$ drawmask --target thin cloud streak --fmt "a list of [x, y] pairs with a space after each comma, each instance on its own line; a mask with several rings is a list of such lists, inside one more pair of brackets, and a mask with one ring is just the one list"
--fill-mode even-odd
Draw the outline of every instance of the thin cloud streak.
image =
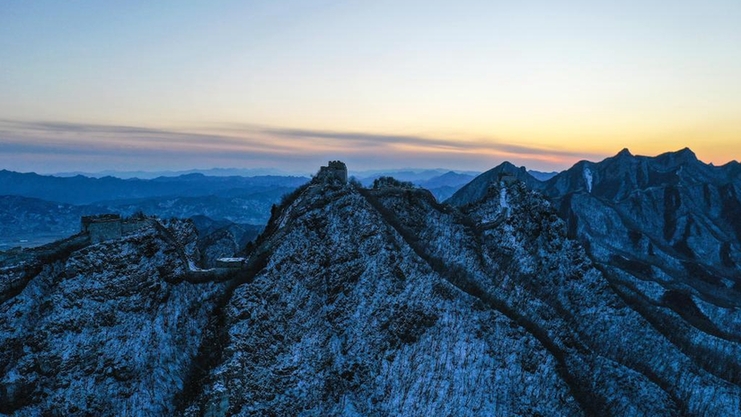
[[535, 165], [536, 169], [551, 169], [564, 168], [581, 159], [599, 159], [605, 156], [503, 143], [497, 140], [477, 138], [467, 139], [455, 139], [424, 136], [298, 129], [286, 129], [258, 126], [228, 124], [182, 130], [128, 126], [61, 122], [0, 120], [0, 152], [10, 160], [14, 156], [27, 159], [30, 167], [34, 161], [29, 155], [45, 156], [61, 162], [64, 156], [88, 156], [96, 159], [100, 165], [108, 158], [122, 165], [152, 163], [151, 169], [159, 169], [162, 159], [175, 158], [171, 163], [192, 164], [181, 168], [191, 168], [200, 161], [213, 161], [239, 167], [246, 163], [313, 170], [324, 159], [344, 158], [356, 162], [364, 168], [382, 168], [418, 166], [430, 167], [430, 162], [451, 168], [470, 168], [487, 169], [507, 159], [518, 164]]
[[542, 148], [530, 147], [500, 143], [482, 139], [470, 140], [445, 139], [421, 136], [399, 135], [390, 135], [367, 133], [322, 131], [318, 130], [278, 129], [263, 129], [262, 132], [283, 137], [310, 138], [318, 138], [339, 140], [372, 145], [385, 144], [393, 144], [416, 145], [432, 148], [439, 148], [447, 150], [471, 150], [490, 149], [515, 154], [539, 155], [546, 153], [553, 155], [572, 157], [595, 156], [593, 155], [556, 150], [547, 150]]
[[34, 146], [42, 150], [46, 147], [63, 147], [71, 149], [77, 149], [94, 147], [102, 150], [137, 149], [143, 151], [176, 152], [180, 153], [197, 152], [248, 150], [259, 153], [281, 153], [295, 152], [294, 148], [276, 143], [269, 143], [256, 138], [230, 136], [172, 130], [142, 128], [138, 127], [39, 122], [27, 123], [7, 123], [3, 121], [0, 124], [0, 145], [13, 143]]

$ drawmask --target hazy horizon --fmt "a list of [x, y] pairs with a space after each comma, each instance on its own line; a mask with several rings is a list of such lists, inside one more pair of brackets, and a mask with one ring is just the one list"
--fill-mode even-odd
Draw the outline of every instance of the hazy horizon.
[[[149, 169], [117, 169], [53, 171], [15, 170], [0, 166], [0, 170], [7, 170], [22, 173], [33, 173], [41, 175], [62, 176], [84, 175], [93, 177], [112, 176], [125, 179], [130, 178], [138, 178], [147, 179], [159, 176], [170, 176], [181, 175], [196, 172], [217, 176], [227, 175], [248, 176], [309, 176], [314, 175], [321, 165], [326, 165], [327, 161], [319, 162], [313, 168], [306, 170], [292, 169], [285, 169], [269, 166], [237, 167], [220, 166], [204, 167], [195, 167], [179, 169], [157, 169], [153, 167]], [[571, 168], [574, 164], [558, 169], [540, 169], [517, 163], [511, 160], [504, 160], [480, 170], [461, 168], [453, 168], [446, 166], [431, 166], [427, 167], [411, 166], [389, 166], [385, 168], [372, 167], [363, 169], [356, 168], [351, 165], [348, 166], [349, 175], [361, 178], [368, 177], [378, 174], [394, 172], [410, 172], [439, 171], [440, 173], [453, 172], [471, 175], [477, 175], [496, 167], [502, 163], [507, 162], [519, 167], [524, 167], [529, 171], [534, 171], [544, 173], [558, 173]], [[637, 154], [628, 149], [636, 157], [653, 157], [666, 153], [676, 152], [683, 149], [674, 149], [654, 155], [647, 155]], [[721, 166], [733, 162], [740, 162], [734, 159], [718, 164], [708, 161], [704, 161], [698, 157], [701, 162], [717, 166]], [[616, 155], [617, 153], [602, 158], [585, 160], [596, 163]]]

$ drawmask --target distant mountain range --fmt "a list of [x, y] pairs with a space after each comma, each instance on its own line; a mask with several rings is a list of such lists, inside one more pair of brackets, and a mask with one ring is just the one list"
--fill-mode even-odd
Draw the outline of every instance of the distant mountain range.
[[44, 176], [32, 173], [19, 173], [4, 170], [0, 172], [0, 195], [15, 195], [71, 204], [86, 204], [117, 200], [130, 199], [173, 197], [190, 197], [215, 195], [227, 197], [236, 194], [270, 191], [280, 188], [292, 189], [306, 182], [308, 177], [261, 176], [257, 177], [211, 177], [200, 174], [191, 174], [174, 177], [159, 177], [151, 180], [133, 179], [123, 179], [111, 177], [95, 178], [81, 176], [69, 177]]
[[0, 245], [0, 249], [16, 246], [32, 246], [56, 240], [79, 231], [80, 215], [111, 213], [130, 215], [140, 212], [165, 218], [173, 217], [186, 218], [198, 215], [204, 215], [217, 220], [228, 220], [240, 225], [263, 226], [269, 218], [271, 206], [280, 202], [281, 197], [308, 181], [308, 177], [283, 177], [277, 176], [245, 177], [210, 177], [199, 174], [190, 174], [177, 177], [160, 177], [150, 180], [135, 179], [45, 176], [35, 174], [0, 171]]
[[454, 192], [474, 178], [479, 173], [468, 171], [464, 172], [448, 171], [438, 169], [436, 170], [411, 170], [389, 171], [374, 171], [371, 175], [358, 177], [361, 183], [367, 186], [372, 185], [375, 179], [382, 177], [392, 177], [400, 181], [407, 181], [431, 191], [436, 198], [441, 202], [451, 196]]
[[[160, 177], [175, 177], [193, 174], [201, 174], [207, 176], [235, 176], [244, 177], [267, 176], [306, 176], [306, 173], [289, 171], [272, 168], [255, 168], [251, 169], [237, 168], [212, 168], [208, 169], [197, 169], [173, 171], [121, 171], [111, 170], [96, 172], [75, 171], [49, 174], [56, 177], [66, 177], [83, 176], [93, 178], [113, 177], [124, 179], [154, 179]], [[359, 179], [376, 178], [380, 176], [391, 176], [406, 181], [423, 181], [452, 171], [444, 168], [430, 169], [419, 169], [410, 168], [394, 170], [375, 170], [353, 171], [349, 174]], [[481, 172], [475, 171], [467, 171], [453, 170], [453, 172], [475, 176]]]
[[220, 177], [227, 176], [253, 177], [258, 176], [305, 176], [305, 173], [300, 173], [268, 168], [256, 169], [226, 168], [212, 168], [210, 169], [197, 169], [174, 171], [119, 171], [111, 170], [96, 172], [86, 172], [80, 171], [55, 173], [50, 175], [58, 177], [66, 177], [83, 176], [93, 178], [113, 177], [124, 179], [152, 179], [160, 177], [175, 177], [193, 174], [201, 174], [207, 176], [216, 176]]
[[528, 170], [527, 172], [532, 176], [538, 180], [542, 181], [546, 181], [557, 175], [560, 172], [553, 171], [549, 172], [545, 172], [534, 170]]

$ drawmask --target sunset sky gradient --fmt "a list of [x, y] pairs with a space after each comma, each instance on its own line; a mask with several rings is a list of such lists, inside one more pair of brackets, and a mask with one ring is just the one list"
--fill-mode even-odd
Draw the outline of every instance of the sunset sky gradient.
[[406, 1], [38, 1], [0, 2], [0, 168], [37, 172], [121, 170], [157, 170], [221, 167], [253, 168], [268, 167], [310, 172], [329, 159], [343, 159], [354, 169], [425, 167], [485, 170], [505, 160], [539, 170], [561, 170], [582, 159], [599, 160], [627, 147], [635, 154], [653, 155], [690, 146], [703, 161], [721, 164], [741, 157], [741, 2], [737, 0], [695, 1]]

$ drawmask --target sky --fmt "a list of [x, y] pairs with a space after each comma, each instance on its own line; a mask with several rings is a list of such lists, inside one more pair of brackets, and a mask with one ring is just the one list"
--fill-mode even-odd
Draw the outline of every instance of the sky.
[[581, 159], [600, 160], [628, 147], [634, 154], [653, 155], [690, 146], [702, 161], [722, 164], [741, 157], [741, 0], [672, 1], [433, 1], [292, 1], [202, 1], [8, 0], [0, 2], [0, 169], [40, 172], [122, 170], [171, 170], [214, 167], [265, 168], [310, 172], [331, 159], [342, 159], [352, 170], [412, 167], [486, 170], [506, 160], [544, 171], [565, 169]]

